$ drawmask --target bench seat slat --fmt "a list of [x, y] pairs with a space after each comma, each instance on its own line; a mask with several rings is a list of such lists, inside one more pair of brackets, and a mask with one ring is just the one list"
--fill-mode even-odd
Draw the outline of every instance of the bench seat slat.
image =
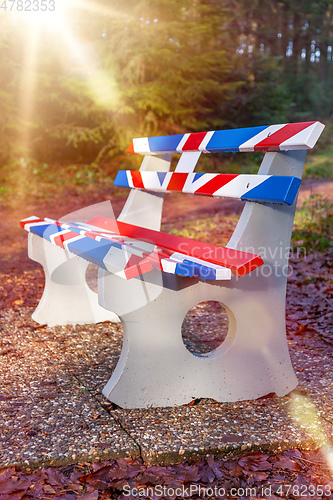
[[196, 151], [201, 151], [205, 153], [230, 152], [273, 151], [305, 149], [309, 149], [314, 146], [324, 128], [323, 124], [317, 121], [304, 122], [263, 126], [237, 129], [213, 131], [196, 133], [182, 134], [167, 136], [139, 138], [133, 139], [127, 150], [127, 153], [134, 154], [142, 154], [177, 153]]
[[[263, 264], [262, 258], [258, 255], [182, 237], [137, 226], [101, 216], [96, 216], [85, 224], [67, 223], [47, 219], [43, 222], [35, 216], [21, 221], [21, 227], [53, 243], [69, 249], [73, 253], [100, 266], [109, 270], [107, 258], [111, 252], [117, 252], [121, 256], [127, 252], [129, 256], [135, 254], [143, 258], [152, 256], [151, 263], [156, 259], [160, 262], [170, 259], [171, 264], [175, 261], [183, 266], [174, 266], [174, 271], [178, 271], [187, 266], [187, 276], [196, 275], [202, 266], [202, 276], [205, 280], [206, 271], [205, 266], [211, 269], [218, 269], [215, 279], [228, 279], [228, 274], [224, 276], [222, 268], [226, 268], [239, 276], [243, 276]], [[67, 230], [74, 232], [73, 239], [62, 242], [61, 238], [56, 243], [55, 238]], [[117, 236], [128, 238], [135, 240], [133, 244], [117, 240]], [[165, 270], [170, 269], [169, 264], [164, 261]], [[152, 251], [155, 246], [163, 250]], [[193, 261], [197, 260], [197, 265], [193, 267]], [[96, 249], [100, 243], [100, 250]], [[178, 274], [185, 275], [184, 271]], [[192, 270], [194, 274], [188, 274]], [[187, 260], [192, 261], [189, 265]], [[92, 240], [86, 243], [87, 239]], [[145, 246], [140, 248], [140, 244]]]
[[258, 255], [229, 248], [205, 243], [199, 241], [141, 227], [119, 221], [101, 216], [97, 216], [90, 220], [90, 223], [103, 229], [107, 229], [117, 234], [143, 241], [152, 242], [157, 246], [174, 252], [179, 252], [188, 256], [204, 260], [208, 263], [216, 264], [229, 269], [238, 276], [242, 276], [263, 264], [262, 258]]
[[199, 194], [220, 197], [237, 198], [245, 201], [270, 203], [292, 204], [297, 194], [301, 181], [299, 178], [291, 176], [278, 176], [243, 174], [184, 173], [172, 172], [136, 171], [118, 171], [114, 184], [120, 187], [134, 188], [160, 192], [176, 191], [193, 194]]
[[48, 219], [39, 219], [35, 216], [21, 221], [21, 226], [28, 231], [51, 242], [61, 248], [66, 249], [70, 252], [126, 279], [130, 279], [150, 271], [154, 268], [170, 273], [188, 277], [196, 277], [207, 280], [231, 280], [231, 269], [178, 252], [172, 252], [156, 248], [154, 243], [145, 241], [139, 241], [126, 236], [120, 236], [107, 230], [99, 228], [88, 223], [65, 223]]

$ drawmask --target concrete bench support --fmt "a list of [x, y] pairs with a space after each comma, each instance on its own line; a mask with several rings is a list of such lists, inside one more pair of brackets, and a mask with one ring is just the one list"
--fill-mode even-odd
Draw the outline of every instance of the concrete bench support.
[[[28, 237], [28, 252], [29, 258], [41, 264], [45, 274], [45, 285], [43, 295], [32, 317], [37, 323], [51, 326], [71, 324], [92, 324], [105, 321], [120, 322], [118, 316], [112, 311], [108, 311], [99, 305], [97, 293], [89, 288], [86, 278], [86, 273], [89, 262], [68, 252], [54, 245], [48, 241], [30, 233]], [[118, 219], [121, 220], [125, 219], [134, 224], [142, 223], [148, 228], [160, 230], [164, 194], [131, 191]], [[110, 202], [102, 202], [69, 214], [61, 218], [62, 221], [77, 221], [84, 222], [96, 215], [114, 216]], [[168, 171], [170, 167], [171, 155], [164, 155], [160, 157], [145, 157], [140, 170], [153, 170]]]
[[[285, 299], [288, 268], [288, 255], [296, 201], [291, 206], [246, 204], [232, 238], [227, 246], [260, 254], [266, 264], [240, 279], [234, 276], [230, 281], [216, 282], [206, 282], [191, 278], [183, 278], [155, 271], [127, 282], [103, 270], [99, 271], [99, 296], [101, 305], [117, 314], [122, 321], [124, 336], [122, 353], [115, 371], [103, 391], [107, 398], [124, 408], [179, 405], [190, 402], [194, 398], [208, 397], [220, 401], [233, 401], [257, 398], [272, 392], [282, 396], [294, 389], [298, 383], [291, 364], [286, 338], [285, 321]], [[184, 317], [192, 306], [205, 300], [215, 300], [221, 302], [228, 312], [229, 330], [227, 337], [220, 347], [208, 355], [196, 356], [188, 351], [182, 341], [181, 328]], [[307, 151], [296, 151], [267, 153], [258, 173], [301, 176]], [[119, 290], [116, 295], [111, 292], [115, 289]]]

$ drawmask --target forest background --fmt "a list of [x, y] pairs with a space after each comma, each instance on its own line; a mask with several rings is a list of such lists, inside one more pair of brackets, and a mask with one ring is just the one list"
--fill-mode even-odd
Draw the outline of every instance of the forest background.
[[[321, 119], [326, 125], [326, 130], [306, 174], [310, 176], [333, 177], [332, 157], [333, 71], [333, 0], [252, 0], [84, 0], [80, 2], [59, 0], [0, 0], [0, 203], [11, 203], [28, 195], [42, 197], [61, 187], [81, 189], [111, 180], [117, 169], [135, 165], [137, 159], [124, 155], [126, 148], [133, 137], [170, 134]], [[229, 171], [251, 170], [243, 155], [215, 156], [209, 168], [220, 168], [221, 162], [228, 162]]]

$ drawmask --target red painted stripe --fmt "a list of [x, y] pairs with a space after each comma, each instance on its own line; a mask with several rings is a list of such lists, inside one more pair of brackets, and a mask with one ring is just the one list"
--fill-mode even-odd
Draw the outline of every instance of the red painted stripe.
[[254, 151], [267, 151], [274, 150], [278, 147], [286, 140], [305, 129], [311, 125], [316, 122], [303, 122], [301, 123], [296, 123], [288, 124], [283, 127], [265, 139], [260, 142], [254, 147]]
[[133, 140], [132, 140], [126, 151], [126, 153], [131, 154], [136, 154], [134, 150], [134, 144]]
[[187, 140], [183, 146], [181, 151], [197, 151], [201, 143], [204, 139], [207, 133], [208, 132], [201, 132], [197, 133], [191, 133]]
[[240, 174], [218, 174], [206, 183], [201, 187], [195, 191], [196, 194], [211, 195], [213, 195], [216, 191], [239, 175]]
[[60, 234], [54, 237], [54, 243], [58, 246], [62, 248], [63, 248], [63, 243], [68, 240], [73, 238], [79, 236], [79, 234], [75, 232], [71, 231], [70, 232], [62, 234]]
[[169, 183], [166, 189], [170, 191], [182, 191], [183, 188], [188, 176], [188, 173], [183, 173], [180, 172], [176, 173], [172, 173]]
[[133, 184], [134, 187], [137, 188], [141, 189], [145, 189], [145, 187], [142, 180], [141, 173], [138, 171], [132, 171], [130, 172]]
[[[96, 239], [97, 236], [100, 236], [95, 233], [91, 232], [84, 232], [84, 236], [86, 236], [92, 239]], [[76, 234], [79, 236], [79, 235], [77, 232]]]
[[143, 241], [153, 242], [154, 244], [163, 248], [195, 257], [229, 268], [238, 276], [242, 276], [247, 273], [263, 264], [262, 258], [257, 255], [229, 248], [213, 245], [195, 240], [148, 229], [100, 216], [97, 216], [87, 222], [96, 226], [113, 231], [118, 234]]
[[20, 221], [20, 225], [24, 230], [26, 225], [30, 225], [35, 224], [39, 222], [44, 222], [44, 219], [41, 219], [37, 217], [35, 219], [31, 219], [27, 221], [28, 220], [22, 220]]
[[140, 257], [136, 255], [132, 255], [129, 260], [126, 267], [125, 267], [124, 271], [126, 279], [130, 279], [151, 271], [153, 267], [149, 259], [145, 258], [143, 259]]

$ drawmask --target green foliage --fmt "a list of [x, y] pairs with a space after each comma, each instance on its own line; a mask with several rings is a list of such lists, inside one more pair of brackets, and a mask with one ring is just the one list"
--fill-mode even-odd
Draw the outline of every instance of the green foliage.
[[175, 223], [164, 224], [161, 229], [167, 232], [173, 234], [219, 245], [226, 245], [232, 234], [237, 222], [238, 216], [223, 216], [218, 214], [210, 217], [204, 217], [183, 221], [178, 221]]
[[332, 239], [333, 229], [333, 204], [326, 198], [320, 195], [316, 194], [310, 196], [309, 200], [304, 202], [301, 209], [296, 212], [295, 219], [295, 228], [293, 233], [292, 244], [295, 250], [299, 247], [304, 247], [309, 251], [317, 250], [319, 251], [323, 251], [333, 245]]
[[[100, 163], [110, 161], [124, 151], [133, 136], [157, 135], [313, 119], [325, 120], [333, 114], [333, 9], [330, 1], [303, 1], [301, 10], [297, 2], [289, 0], [224, 0], [121, 0], [96, 0], [87, 4], [71, 4], [67, 19], [52, 30], [29, 30], [20, 16], [13, 23], [7, 15], [0, 20], [0, 164], [21, 158], [37, 160], [42, 163]], [[323, 175], [331, 169], [323, 162], [307, 170], [315, 175]]]
[[304, 177], [317, 178], [333, 178], [333, 164], [332, 160], [333, 156], [333, 122], [326, 122], [326, 126], [320, 139], [314, 150], [310, 150], [308, 154], [304, 173]]
[[[238, 79], [243, 81], [242, 85], [238, 87], [229, 103], [227, 103], [227, 113], [229, 121], [234, 126], [253, 126], [287, 122], [287, 114], [291, 104], [291, 96], [288, 88], [285, 82], [285, 77], [281, 63], [281, 59], [269, 57], [268, 55], [259, 53], [247, 59], [239, 55], [238, 65], [234, 70], [236, 70]], [[291, 121], [297, 121], [292, 118]]]
[[129, 138], [136, 134], [147, 135], [162, 133], [177, 133], [187, 130], [199, 130], [206, 129], [212, 121], [217, 119], [217, 110], [239, 83], [228, 79], [233, 63], [232, 46], [228, 39], [226, 27], [231, 14], [223, 6], [217, 7], [216, 2], [193, 2], [189, 0], [181, 2], [160, 1], [116, 2], [116, 6], [122, 14], [109, 19], [105, 42], [101, 47], [104, 55], [108, 53], [108, 64], [114, 68], [123, 101], [128, 112], [128, 116], [124, 115], [120, 121], [126, 126], [126, 131]]

